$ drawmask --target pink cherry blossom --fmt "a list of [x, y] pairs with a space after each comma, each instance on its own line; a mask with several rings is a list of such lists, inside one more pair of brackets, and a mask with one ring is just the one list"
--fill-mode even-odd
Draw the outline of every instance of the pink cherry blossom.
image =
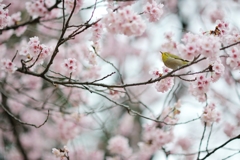
[[29, 14], [34, 17], [43, 17], [48, 13], [48, 9], [46, 8], [44, 0], [34, 0], [33, 2], [33, 0], [30, 2], [26, 2], [26, 8]]
[[220, 59], [219, 59], [215, 61], [214, 61], [212, 65], [212, 69], [213, 71], [211, 75], [211, 78], [212, 82], [216, 82], [219, 78], [220, 80], [220, 78], [224, 73], [225, 68]]
[[215, 60], [218, 56], [219, 49], [221, 48], [220, 38], [216, 36], [210, 35], [208, 36], [202, 36], [199, 42], [200, 47], [200, 51], [202, 55], [203, 55], [211, 60]]
[[93, 25], [92, 29], [93, 31], [92, 38], [93, 44], [94, 42], [94, 48], [95, 46], [96, 50], [99, 50], [100, 46], [99, 42], [101, 38], [103, 30], [103, 25], [101, 21]]
[[216, 110], [216, 108], [215, 103], [210, 103], [209, 105], [205, 107], [203, 113], [201, 117], [202, 122], [206, 123], [208, 125], [206, 126], [210, 126], [213, 122], [219, 122], [220, 120], [220, 112]]
[[144, 8], [144, 12], [149, 20], [151, 22], [155, 22], [159, 21], [159, 20], [163, 14], [163, 7], [164, 5], [160, 3], [161, 4], [156, 4], [158, 3], [154, 0], [152, 0], [150, 4], [150, 2], [147, 2], [145, 7]]
[[78, 64], [76, 59], [74, 58], [67, 58], [69, 59], [65, 59], [62, 65], [65, 70], [69, 73], [73, 73], [77, 71], [78, 67]]
[[[174, 82], [174, 78], [172, 77], [168, 77], [164, 78], [157, 82], [155, 87], [158, 92], [162, 92], [163, 93], [167, 91], [173, 86]], [[169, 71], [170, 73], [170, 69], [164, 66], [163, 67], [163, 74], [161, 75], [164, 75], [168, 73]]]
[[161, 75], [162, 77], [162, 74], [160, 70], [156, 68], [153, 68], [153, 69], [149, 71], [149, 74], [154, 76], [156, 78], [160, 77]]
[[64, 159], [62, 158], [67, 157], [68, 157], [68, 152], [69, 152], [66, 146], [64, 146], [64, 149], [60, 149], [52, 148], [52, 153], [58, 158]]
[[6, 5], [5, 4], [1, 4], [1, 1], [0, 3], [0, 29], [2, 29], [7, 26], [10, 20], [10, 16], [8, 14], [8, 9], [4, 7], [6, 7]]
[[[37, 64], [42, 64], [45, 59], [50, 56], [51, 53], [53, 48], [44, 44], [40, 44], [40, 42], [39, 38], [35, 36], [35, 37], [30, 38], [29, 42], [26, 45], [26, 42], [23, 42], [23, 45], [19, 53], [21, 55], [26, 56], [26, 58], [27, 58], [29, 62], [28, 64], [30, 65], [36, 61], [37, 61]], [[31, 60], [30, 62], [29, 60], [30, 58]]]
[[228, 51], [229, 57], [227, 57], [226, 61], [227, 65], [228, 65], [233, 69], [240, 69], [240, 52], [238, 47], [233, 47], [229, 50], [231, 51]]
[[184, 44], [180, 44], [179, 43], [178, 48], [183, 58], [187, 60], [191, 60], [190, 61], [199, 54], [199, 47], [196, 42], [192, 42], [194, 43], [189, 43], [185, 45]]
[[155, 87], [158, 92], [162, 92], [163, 93], [167, 91], [171, 88], [172, 88], [172, 87], [174, 83], [174, 78], [172, 77], [167, 77], [157, 82]]
[[164, 145], [171, 142], [173, 139], [173, 134], [171, 130], [169, 131], [165, 131], [162, 129], [158, 127], [157, 127], [155, 123], [151, 124], [149, 124], [144, 126], [143, 137], [143, 142], [145, 142], [141, 145], [145, 145], [146, 148], [148, 144], [149, 150], [155, 151], [162, 147]]
[[15, 13], [10, 16], [9, 23], [8, 22], [9, 26], [16, 24], [20, 21], [21, 21], [21, 12], [17, 12]]
[[145, 22], [142, 20], [141, 16], [135, 13], [130, 6], [128, 6], [121, 9], [120, 9], [116, 12], [110, 11], [109, 9], [109, 12], [104, 19], [104, 22], [106, 27], [110, 32], [115, 33], [124, 34], [128, 36], [132, 36], [133, 35], [138, 36], [142, 35], [146, 28]]
[[208, 92], [211, 80], [211, 79], [206, 76], [202, 74], [199, 75], [195, 77], [196, 80], [192, 82], [189, 88], [190, 93], [194, 96], [199, 97], [200, 95], [200, 97], [204, 96], [204, 94]]
[[114, 137], [113, 137], [108, 141], [108, 145], [107, 147], [110, 152], [114, 154], [118, 154], [126, 158], [130, 156], [132, 154], [132, 150], [129, 145], [128, 143], [129, 143], [127, 138], [126, 138], [122, 136], [118, 135]]
[[[179, 101], [176, 103], [171, 107], [165, 107], [163, 110], [159, 119], [162, 121], [163, 121], [167, 124], [176, 124], [178, 122], [179, 118], [179, 116], [178, 116], [181, 112], [180, 113], [181, 102]], [[165, 124], [162, 124], [162, 126], [165, 126]]]
[[9, 59], [2, 59], [1, 62], [1, 69], [9, 73], [14, 73], [17, 69], [16, 65]]
[[217, 20], [216, 22], [217, 26], [221, 33], [221, 36], [224, 36], [228, 34], [230, 30], [229, 24], [226, 22], [221, 20]]

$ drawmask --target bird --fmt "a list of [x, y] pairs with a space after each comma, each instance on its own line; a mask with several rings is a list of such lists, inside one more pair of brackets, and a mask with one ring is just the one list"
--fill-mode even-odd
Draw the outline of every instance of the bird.
[[162, 55], [162, 60], [165, 66], [174, 70], [185, 65], [189, 64], [189, 61], [187, 60], [185, 60], [176, 55], [172, 54], [168, 52], [162, 52], [160, 51]]

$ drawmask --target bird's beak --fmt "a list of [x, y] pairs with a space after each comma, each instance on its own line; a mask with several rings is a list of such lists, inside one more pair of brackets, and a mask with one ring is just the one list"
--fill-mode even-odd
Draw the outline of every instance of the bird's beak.
[[162, 54], [164, 53], [160, 51], [161, 55]]

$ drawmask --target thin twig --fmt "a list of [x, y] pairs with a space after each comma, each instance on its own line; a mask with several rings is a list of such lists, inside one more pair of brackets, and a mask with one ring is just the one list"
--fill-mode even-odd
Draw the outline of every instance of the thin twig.
[[200, 142], [199, 147], [197, 158], [197, 160], [199, 160], [201, 147], [204, 137], [204, 136], [206, 129], [206, 125], [208, 124], [204, 123], [204, 128]]
[[44, 122], [41, 124], [37, 126], [37, 125], [24, 122], [23, 121], [19, 119], [15, 116], [9, 111], [0, 103], [0, 105], [8, 115], [12, 117], [13, 119], [22, 124], [25, 125], [34, 126], [32, 127], [38, 128], [42, 127], [47, 121], [49, 117], [50, 111], [49, 109], [48, 112], [48, 113], [46, 118]]

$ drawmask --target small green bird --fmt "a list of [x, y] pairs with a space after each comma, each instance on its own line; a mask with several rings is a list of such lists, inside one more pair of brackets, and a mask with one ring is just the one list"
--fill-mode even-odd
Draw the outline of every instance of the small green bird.
[[176, 55], [172, 54], [168, 52], [162, 52], [160, 51], [162, 55], [162, 60], [165, 66], [174, 70], [185, 65], [189, 64], [189, 61], [183, 59]]

